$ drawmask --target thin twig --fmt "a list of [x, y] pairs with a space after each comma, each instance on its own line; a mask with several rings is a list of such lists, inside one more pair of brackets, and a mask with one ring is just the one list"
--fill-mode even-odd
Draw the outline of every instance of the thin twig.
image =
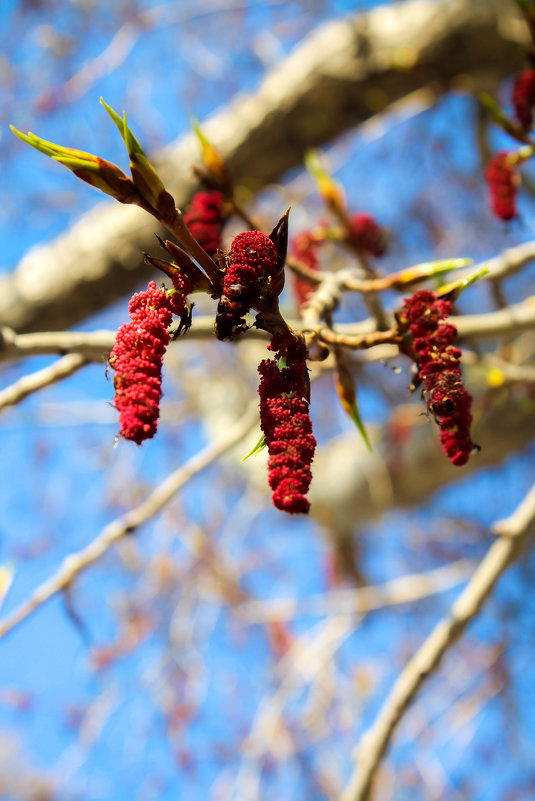
[[11, 385], [0, 391], [0, 411], [5, 408], [18, 403], [31, 394], [66, 378], [88, 364], [89, 360], [83, 355], [76, 353], [70, 353], [47, 367], [23, 377]]
[[[470, 340], [476, 338], [496, 338], [535, 328], [535, 296], [531, 296], [519, 303], [510, 305], [508, 308], [482, 314], [452, 316], [448, 321], [457, 328], [460, 340]], [[375, 322], [371, 318], [355, 323], [346, 323], [336, 324], [335, 332], [348, 336], [364, 336], [375, 331]]]
[[399, 577], [380, 585], [338, 590], [305, 598], [278, 599], [271, 601], [248, 601], [235, 607], [233, 612], [240, 617], [255, 623], [283, 621], [303, 616], [323, 616], [352, 614], [363, 614], [390, 606], [411, 603], [446, 591], [466, 581], [473, 572], [474, 564], [471, 560], [461, 559], [453, 563], [427, 572], [407, 575]]
[[322, 326], [317, 332], [320, 341], [334, 345], [341, 345], [353, 349], [367, 349], [381, 344], [395, 344], [401, 341], [401, 337], [396, 327], [389, 330], [380, 330], [361, 336], [350, 336], [338, 333], [326, 326]]
[[255, 402], [232, 429], [217, 441], [209, 445], [170, 475], [137, 507], [108, 524], [95, 539], [84, 548], [66, 557], [56, 573], [37, 587], [33, 594], [0, 623], [0, 639], [26, 619], [51, 598], [71, 585], [74, 579], [85, 569], [99, 560], [108, 549], [125, 535], [130, 534], [158, 513], [189, 480], [237, 443], [247, 434], [257, 420], [257, 407]]
[[510, 517], [496, 523], [492, 529], [499, 538], [491, 547], [473, 575], [469, 583], [452, 607], [448, 616], [440, 621], [410, 661], [398, 678], [371, 728], [363, 736], [357, 750], [355, 770], [346, 788], [340, 797], [340, 801], [367, 801], [370, 797], [373, 779], [384, 756], [395, 731], [409, 706], [415, 698], [425, 680], [436, 671], [444, 655], [456, 642], [469, 624], [479, 613], [483, 605], [489, 598], [497, 582], [510, 565], [519, 557], [535, 520], [535, 487], [534, 485], [520, 505]]

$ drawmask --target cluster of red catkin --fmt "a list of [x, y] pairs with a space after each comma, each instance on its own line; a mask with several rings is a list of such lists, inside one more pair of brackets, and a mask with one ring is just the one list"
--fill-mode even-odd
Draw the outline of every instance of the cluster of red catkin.
[[[306, 363], [307, 350], [303, 338], [287, 328], [281, 317], [268, 347], [275, 355], [259, 364], [260, 425], [268, 451], [268, 479], [275, 507], [288, 513], [307, 513], [310, 506], [307, 496], [312, 477], [311, 466], [316, 446], [309, 413], [309, 387]], [[189, 279], [178, 271], [172, 275], [174, 287], [170, 292], [158, 288], [154, 282], [131, 299], [129, 307], [130, 322], [119, 329], [110, 362], [115, 372], [115, 405], [119, 412], [122, 436], [139, 444], [156, 433], [161, 395], [162, 360], [170, 338], [168, 330], [175, 315], [183, 316], [188, 293], [195, 288]], [[412, 333], [420, 378], [424, 385], [432, 412], [439, 423], [444, 451], [455, 465], [466, 463], [473, 446], [469, 435], [471, 397], [463, 387], [460, 366], [460, 351], [455, 347], [456, 329], [443, 321], [451, 312], [451, 304], [426, 291], [420, 291], [404, 303], [401, 319]], [[262, 308], [273, 289], [273, 281], [279, 270], [279, 252], [272, 239], [259, 231], [247, 231], [234, 237], [226, 262], [226, 269], [215, 321], [215, 332], [219, 339], [233, 339], [246, 330], [245, 315], [253, 308]], [[197, 194], [188, 213], [191, 230], [213, 257], [221, 245], [221, 229], [224, 219], [221, 192]], [[384, 250], [384, 234], [371, 215], [361, 214], [352, 216], [351, 240], [370, 253], [379, 256]], [[318, 269], [318, 249], [325, 240], [325, 226], [303, 232], [293, 241], [294, 252], [310, 269]]]
[[156, 287], [155, 282], [150, 282], [146, 290], [135, 294], [131, 299], [129, 305], [130, 322], [119, 328], [110, 358], [110, 364], [114, 370], [115, 407], [119, 412], [121, 436], [138, 444], [151, 437], [156, 433], [161, 395], [162, 360], [170, 338], [168, 330], [174, 315], [182, 316], [187, 294], [191, 289], [188, 280], [178, 273], [173, 279], [174, 289], [169, 292]]
[[[520, 182], [520, 175], [518, 171], [518, 165], [523, 159], [516, 151], [500, 151], [490, 161], [485, 172], [485, 178], [488, 185], [492, 213], [501, 220], [508, 221], [517, 216], [516, 198]], [[531, 131], [533, 124], [533, 110], [535, 106], [535, 69], [528, 69], [519, 74], [516, 78], [513, 87], [512, 98], [515, 119], [521, 135], [526, 135]]]
[[274, 359], [263, 360], [257, 368], [261, 378], [258, 392], [260, 397], [260, 422], [269, 454], [268, 467], [268, 480], [273, 493], [273, 502], [277, 509], [291, 513], [307, 513], [310, 505], [306, 496], [312, 479], [311, 466], [316, 446], [309, 413], [306, 359], [307, 352], [304, 342], [289, 330], [273, 335], [268, 349], [275, 352]]
[[215, 322], [215, 330], [217, 338], [222, 340], [233, 339], [246, 330], [245, 316], [258, 302], [263, 286], [276, 272], [278, 265], [277, 251], [271, 239], [260, 231], [248, 231], [236, 236], [231, 245], [226, 273], [225, 271], [223, 293], [218, 305]]
[[419, 378], [423, 383], [430, 408], [440, 428], [440, 439], [445, 453], [454, 465], [460, 466], [466, 463], [474, 447], [470, 435], [472, 397], [463, 386], [460, 361], [461, 351], [454, 345], [458, 330], [452, 325], [442, 321], [451, 314], [451, 302], [437, 298], [431, 291], [421, 290], [405, 301], [402, 310], [402, 321], [406, 322], [413, 337], [413, 347], [417, 357]]

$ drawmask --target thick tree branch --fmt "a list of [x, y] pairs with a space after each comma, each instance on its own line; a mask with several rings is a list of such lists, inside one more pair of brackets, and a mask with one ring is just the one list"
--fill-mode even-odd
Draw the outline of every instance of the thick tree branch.
[[468, 625], [479, 613], [491, 594], [498, 580], [512, 563], [519, 557], [535, 521], [535, 485], [510, 517], [495, 524], [494, 532], [500, 537], [490, 548], [465, 589], [454, 604], [449, 615], [441, 620], [410, 661], [397, 680], [371, 728], [365, 733], [357, 750], [355, 771], [347, 787], [340, 797], [340, 801], [367, 801], [370, 797], [373, 779], [391, 740], [404, 714], [415, 698], [425, 680], [437, 670], [445, 653], [456, 643]]
[[[495, 0], [409, 0], [321, 26], [264, 80], [256, 94], [238, 98], [205, 125], [206, 132], [223, 153], [238, 183], [246, 183], [255, 191], [279, 178], [290, 168], [302, 163], [303, 150], [323, 144], [380, 111], [369, 99], [381, 97], [385, 107], [431, 82], [445, 92], [456, 74], [472, 74], [475, 83], [496, 81], [521, 66], [522, 54], [517, 42], [503, 36], [515, 18], [510, 4]], [[21, 331], [66, 328], [105, 306], [136, 286], [146, 275], [141, 252], [153, 247], [154, 220], [136, 208], [104, 204], [95, 208], [55, 242], [29, 251], [12, 275], [0, 278], [0, 323]], [[198, 161], [198, 145], [191, 134], [165, 150], [158, 159], [160, 170], [179, 205], [184, 205], [196, 187], [190, 166]]]

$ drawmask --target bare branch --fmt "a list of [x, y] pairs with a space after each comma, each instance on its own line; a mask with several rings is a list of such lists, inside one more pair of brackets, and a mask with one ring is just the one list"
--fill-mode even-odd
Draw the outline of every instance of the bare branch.
[[373, 779], [395, 731], [407, 709], [416, 696], [425, 680], [437, 670], [444, 655], [457, 641], [471, 621], [476, 617], [491, 594], [497, 582], [510, 565], [519, 557], [535, 521], [535, 485], [510, 517], [495, 524], [494, 529], [499, 538], [491, 547], [475, 572], [470, 582], [454, 604], [448, 617], [441, 620], [404, 669], [386, 700], [374, 724], [364, 735], [357, 750], [357, 765], [348, 785], [340, 797], [340, 801], [365, 801], [370, 798]]
[[535, 296], [530, 296], [524, 301], [490, 313], [478, 315], [466, 315], [450, 318], [453, 325], [457, 327], [460, 339], [464, 340], [500, 337], [535, 328]]
[[[17, 334], [13, 329], [3, 326], [0, 330], [0, 362], [15, 359], [47, 354], [56, 354], [65, 355], [69, 353], [77, 353], [85, 357], [88, 361], [103, 362], [107, 360], [115, 342], [116, 332], [111, 330], [103, 330], [91, 332], [65, 331], [58, 332], [54, 331], [25, 334]], [[214, 338], [214, 320], [212, 316], [207, 315], [194, 317], [193, 327], [188, 331], [187, 340], [204, 340]], [[251, 328], [247, 334], [247, 339], [268, 339], [268, 334], [261, 329]], [[296, 320], [294, 328], [299, 326]]]
[[81, 354], [71, 353], [58, 360], [45, 368], [23, 377], [13, 384], [0, 391], [0, 411], [9, 406], [17, 404], [29, 395], [68, 377], [89, 363], [88, 359]]
[[467, 580], [473, 572], [474, 564], [471, 560], [461, 559], [453, 563], [427, 572], [402, 576], [378, 586], [371, 585], [355, 589], [344, 589], [300, 599], [278, 599], [271, 601], [249, 601], [235, 607], [234, 611], [238, 616], [255, 623], [281, 621], [301, 616], [360, 615], [386, 607], [415, 602], [450, 589]]
[[0, 639], [58, 593], [66, 589], [81, 572], [99, 560], [108, 549], [124, 536], [130, 534], [157, 514], [187, 482], [242, 439], [257, 421], [258, 412], [256, 401], [243, 416], [238, 423], [217, 441], [209, 445], [170, 475], [137, 507], [107, 525], [95, 539], [84, 548], [66, 557], [57, 572], [39, 586], [33, 594], [0, 623]]
[[115, 332], [104, 330], [89, 332], [57, 331], [26, 334], [18, 334], [12, 329], [5, 326], [0, 329], [0, 361], [46, 354], [54, 354], [65, 355], [69, 353], [77, 353], [83, 356], [89, 361], [106, 361], [113, 347], [115, 339]]
[[[513, 304], [506, 308], [484, 314], [472, 315], [453, 316], [448, 319], [457, 329], [460, 341], [476, 339], [497, 338], [535, 328], [535, 296], [531, 296], [519, 303]], [[375, 321], [370, 318], [357, 323], [345, 323], [336, 325], [334, 329], [337, 334], [348, 337], [365, 337], [375, 332]]]

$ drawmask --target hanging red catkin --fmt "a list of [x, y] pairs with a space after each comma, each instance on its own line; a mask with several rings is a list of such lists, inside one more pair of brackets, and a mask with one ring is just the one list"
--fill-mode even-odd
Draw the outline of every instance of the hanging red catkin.
[[201, 191], [194, 196], [187, 212], [184, 216], [184, 220], [195, 238], [208, 254], [213, 257], [221, 246], [222, 227], [225, 221], [224, 210], [224, 195], [220, 192], [215, 190], [207, 193]]
[[507, 221], [517, 216], [516, 197], [520, 179], [515, 167], [509, 160], [511, 154], [505, 151], [501, 151], [493, 157], [489, 163], [485, 172], [485, 178], [487, 182], [490, 194], [491, 206], [494, 215], [500, 219]]
[[384, 229], [377, 222], [372, 215], [364, 212], [360, 212], [352, 215], [350, 219], [351, 225], [350, 237], [358, 246], [373, 256], [378, 257], [382, 256], [386, 252], [387, 246], [387, 238]]
[[[320, 270], [320, 266], [318, 258], [319, 250], [325, 239], [325, 228], [317, 228], [315, 229], [307, 229], [302, 231], [294, 237], [291, 243], [291, 253], [297, 260], [301, 262], [310, 269], [316, 272]], [[298, 307], [303, 306], [314, 291], [315, 287], [305, 279], [298, 275], [293, 275], [292, 288]]]
[[531, 129], [533, 120], [533, 108], [535, 104], [535, 69], [528, 69], [519, 74], [516, 78], [513, 88], [513, 103], [515, 116], [523, 130], [526, 134]]
[[120, 436], [140, 444], [146, 439], [152, 438], [156, 432], [161, 394], [161, 374], [163, 357], [169, 341], [168, 330], [174, 315], [181, 315], [184, 309], [187, 293], [192, 290], [188, 280], [179, 274], [173, 278], [174, 290], [168, 294], [165, 290], [157, 288], [155, 282], [149, 282], [147, 289], [134, 295], [129, 303], [129, 314], [131, 321], [119, 328], [110, 358], [110, 364], [114, 370], [115, 408], [119, 411], [120, 427]]
[[402, 310], [402, 319], [409, 323], [410, 331], [414, 339], [413, 347], [418, 359], [419, 377], [424, 385], [430, 409], [439, 425], [441, 443], [446, 454], [453, 464], [459, 466], [466, 463], [474, 447], [470, 435], [472, 397], [463, 386], [460, 361], [461, 351], [454, 345], [458, 331], [453, 325], [441, 322], [451, 313], [451, 302], [439, 299], [430, 291], [421, 290], [405, 301]]
[[274, 359], [263, 360], [257, 368], [261, 377], [259, 388], [261, 426], [269, 453], [268, 468], [268, 479], [275, 508], [291, 513], [307, 513], [311, 505], [306, 497], [312, 478], [311, 467], [316, 445], [312, 430], [307, 396], [306, 348], [302, 340], [294, 336], [290, 331], [273, 334], [269, 349], [275, 352]]

